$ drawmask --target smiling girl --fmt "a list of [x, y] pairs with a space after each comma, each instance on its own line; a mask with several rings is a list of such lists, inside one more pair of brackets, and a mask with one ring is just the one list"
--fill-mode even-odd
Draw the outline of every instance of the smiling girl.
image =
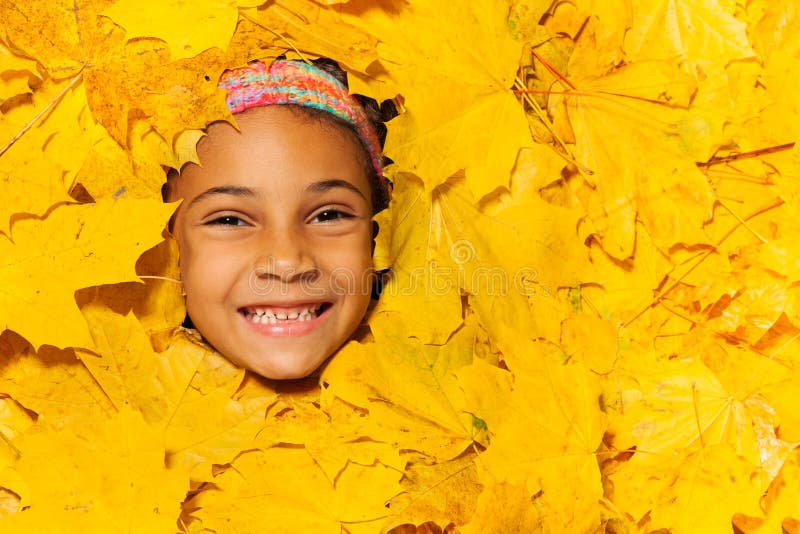
[[179, 246], [181, 276], [186, 296], [187, 315], [205, 340], [233, 362], [269, 379], [303, 378], [315, 370], [349, 338], [363, 318], [372, 294], [373, 215], [386, 206], [388, 193], [381, 166], [380, 140], [365, 110], [341, 81], [329, 73], [332, 62], [322, 60], [319, 66], [299, 61], [277, 60], [268, 66], [258, 62], [225, 73], [219, 85], [228, 91], [227, 105], [235, 115], [238, 129], [226, 122], [212, 123], [197, 147], [200, 164], [187, 164], [180, 173], [172, 173], [165, 191], [167, 200], [183, 200], [174, 217], [173, 232]]

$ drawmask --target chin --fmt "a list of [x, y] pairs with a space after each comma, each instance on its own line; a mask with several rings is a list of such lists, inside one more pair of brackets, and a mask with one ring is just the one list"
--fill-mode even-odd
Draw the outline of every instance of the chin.
[[303, 365], [302, 362], [294, 361], [295, 365], [288, 365], [284, 362], [279, 361], [274, 363], [274, 365], [242, 365], [251, 371], [265, 378], [275, 380], [285, 380], [302, 379], [312, 374], [315, 370], [321, 366], [325, 359], [312, 365]]

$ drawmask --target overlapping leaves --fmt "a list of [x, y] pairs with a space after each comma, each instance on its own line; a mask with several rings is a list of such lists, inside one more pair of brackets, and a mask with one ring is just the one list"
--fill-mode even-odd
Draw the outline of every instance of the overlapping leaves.
[[[0, 356], [0, 530], [223, 531], [526, 531], [690, 531], [793, 532], [800, 523], [793, 487], [797, 483], [799, 307], [797, 97], [793, 82], [798, 63], [793, 3], [637, 0], [564, 2], [504, 0], [461, 5], [442, 1], [259, 1], [145, 2], [91, 0], [24, 3], [0, 0], [0, 272], [2, 276]], [[394, 204], [381, 216], [376, 265], [393, 268], [384, 294], [361, 331], [315, 377], [287, 383], [265, 381], [236, 368], [179, 325], [182, 317], [174, 243], [159, 241], [172, 208], [159, 203], [163, 169], [193, 159], [198, 130], [213, 120], [231, 119], [215, 82], [224, 68], [284, 53], [298, 57], [328, 55], [349, 69], [352, 89], [381, 99], [394, 98], [403, 113], [390, 124], [386, 152], [393, 160]]]

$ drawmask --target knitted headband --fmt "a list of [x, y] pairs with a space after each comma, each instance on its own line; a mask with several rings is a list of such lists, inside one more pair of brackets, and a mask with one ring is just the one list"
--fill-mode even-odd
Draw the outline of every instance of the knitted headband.
[[372, 165], [378, 175], [382, 180], [381, 148], [376, 134], [362, 107], [348, 92], [347, 88], [331, 75], [313, 65], [299, 61], [276, 60], [268, 68], [264, 63], [256, 61], [245, 67], [226, 71], [221, 78], [219, 86], [227, 91], [226, 103], [232, 113], [237, 113], [253, 107], [293, 104], [323, 110], [354, 126], [367, 147]]

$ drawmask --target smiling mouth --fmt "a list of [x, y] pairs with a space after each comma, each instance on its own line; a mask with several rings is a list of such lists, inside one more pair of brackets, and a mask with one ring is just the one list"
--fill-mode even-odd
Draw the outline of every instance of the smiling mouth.
[[256, 306], [240, 308], [239, 312], [243, 314], [248, 321], [257, 324], [270, 324], [272, 325], [299, 322], [310, 321], [318, 317], [328, 309], [333, 304], [325, 302], [290, 308], [275, 308], [267, 306]]

